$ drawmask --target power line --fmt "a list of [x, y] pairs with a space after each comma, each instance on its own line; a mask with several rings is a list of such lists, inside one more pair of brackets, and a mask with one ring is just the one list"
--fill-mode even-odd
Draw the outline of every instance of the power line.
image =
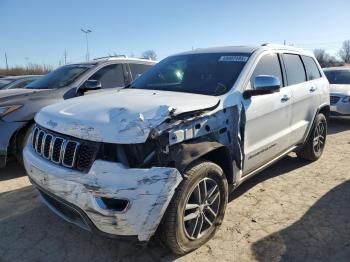
[[332, 41], [330, 42], [317, 42], [301, 43], [297, 43], [300, 45], [317, 45], [332, 44], [342, 44], [343, 41]]

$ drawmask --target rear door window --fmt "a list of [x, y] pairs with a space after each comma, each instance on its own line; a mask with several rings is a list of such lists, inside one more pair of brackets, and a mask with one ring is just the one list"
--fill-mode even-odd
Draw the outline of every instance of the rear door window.
[[293, 85], [301, 83], [306, 81], [306, 76], [303, 63], [299, 55], [293, 54], [283, 54], [283, 59], [286, 71], [286, 73], [288, 85]]
[[89, 80], [96, 80], [100, 81], [103, 89], [117, 87], [121, 87], [125, 86], [124, 73], [123, 69], [122, 64], [111, 64], [113, 65], [108, 65], [100, 69], [89, 78]]
[[258, 63], [251, 77], [251, 81], [252, 85], [254, 82], [254, 78], [259, 75], [271, 75], [277, 77], [280, 81], [282, 87], [283, 85], [283, 80], [282, 76], [280, 63], [277, 54], [270, 54], [262, 57]]
[[316, 63], [312, 57], [304, 56], [302, 56], [302, 59], [304, 63], [307, 75], [307, 79], [310, 80], [312, 80], [317, 79], [321, 77], [321, 74], [316, 64]]
[[130, 70], [131, 70], [132, 78], [135, 79], [142, 75], [145, 72], [150, 68], [152, 67], [152, 65], [144, 64], [129, 64]]

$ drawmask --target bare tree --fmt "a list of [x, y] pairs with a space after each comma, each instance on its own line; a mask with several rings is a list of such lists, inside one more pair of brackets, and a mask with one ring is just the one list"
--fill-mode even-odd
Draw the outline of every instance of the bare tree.
[[326, 57], [327, 55], [324, 49], [314, 49], [313, 52], [316, 58], [321, 65], [323, 63], [326, 62]]
[[347, 41], [344, 41], [340, 50], [339, 51], [339, 55], [345, 63], [350, 63], [350, 40], [345, 40]]
[[157, 59], [157, 55], [155, 51], [153, 50], [147, 50], [142, 53], [142, 58], [153, 60], [156, 60]]
[[313, 51], [316, 58], [322, 67], [339, 66], [340, 66], [343, 64], [334, 56], [329, 55], [324, 49], [314, 49], [314, 51]]
[[322, 67], [327, 65], [326, 64], [328, 63], [329, 57], [329, 56], [324, 49], [314, 49], [313, 51], [316, 58]]

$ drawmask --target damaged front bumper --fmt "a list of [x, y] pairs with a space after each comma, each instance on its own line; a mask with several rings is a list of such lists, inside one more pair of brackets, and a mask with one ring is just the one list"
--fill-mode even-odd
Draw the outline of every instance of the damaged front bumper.
[[[33, 184], [37, 186], [43, 197], [46, 204], [63, 218], [82, 227], [91, 231], [95, 228], [99, 231], [110, 235], [125, 236], [137, 236], [139, 241], [148, 241], [155, 232], [177, 187], [182, 180], [182, 176], [176, 168], [156, 167], [148, 169], [128, 169], [117, 163], [100, 160], [96, 160], [87, 174], [81, 172], [55, 165], [41, 157], [28, 145], [24, 151], [24, 162], [26, 170]], [[118, 211], [102, 200], [123, 200], [126, 205]], [[74, 215], [81, 216], [78, 220]]]

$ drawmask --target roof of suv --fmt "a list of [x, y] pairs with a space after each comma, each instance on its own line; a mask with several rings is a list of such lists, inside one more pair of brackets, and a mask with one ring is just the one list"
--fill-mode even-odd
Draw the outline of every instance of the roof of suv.
[[273, 44], [268, 43], [258, 46], [230, 46], [220, 47], [204, 48], [200, 48], [193, 50], [185, 52], [179, 53], [178, 55], [192, 54], [213, 53], [252, 53], [257, 50], [261, 49], [262, 50], [277, 50], [275, 49], [290, 51], [294, 51], [299, 52], [305, 54], [310, 54], [310, 53], [302, 49], [292, 46]]

